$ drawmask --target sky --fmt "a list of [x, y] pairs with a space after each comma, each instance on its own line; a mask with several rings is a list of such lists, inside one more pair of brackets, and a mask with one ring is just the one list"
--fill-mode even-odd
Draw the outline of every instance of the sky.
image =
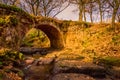
[[[58, 19], [63, 20], [67, 20], [78, 21], [79, 15], [79, 11], [72, 12], [78, 8], [74, 5], [71, 5], [68, 7], [63, 11], [56, 16]], [[99, 19], [98, 13], [97, 15], [96, 12], [93, 16], [93, 21], [95, 22], [99, 22], [98, 18]], [[87, 22], [90, 22], [90, 18], [89, 14], [86, 14]]]
[[68, 7], [62, 12], [56, 16], [58, 19], [66, 20], [70, 20], [77, 21], [78, 19], [78, 11], [74, 12], [72, 11], [76, 9], [77, 8], [73, 5], [72, 5]]

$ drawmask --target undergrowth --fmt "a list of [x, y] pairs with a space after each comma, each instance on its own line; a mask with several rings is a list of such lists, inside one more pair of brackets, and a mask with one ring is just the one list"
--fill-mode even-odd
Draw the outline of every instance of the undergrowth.
[[18, 60], [23, 60], [23, 54], [19, 52], [11, 50], [12, 49], [3, 48], [1, 49], [0, 50], [0, 65], [8, 65], [12, 62], [16, 62]]

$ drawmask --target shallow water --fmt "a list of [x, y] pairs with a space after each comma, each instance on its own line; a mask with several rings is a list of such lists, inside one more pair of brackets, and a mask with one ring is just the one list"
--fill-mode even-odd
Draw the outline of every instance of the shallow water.
[[[52, 71], [53, 65], [29, 65], [24, 68], [25, 78], [24, 80], [48, 80], [48, 79], [52, 73]], [[28, 67], [30, 68], [27, 68]]]

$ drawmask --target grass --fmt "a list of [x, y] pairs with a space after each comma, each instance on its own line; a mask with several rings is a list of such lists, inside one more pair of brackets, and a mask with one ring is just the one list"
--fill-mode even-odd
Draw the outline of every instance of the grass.
[[119, 66], [120, 68], [120, 58], [115, 57], [111, 56], [105, 56], [107, 57], [97, 58], [96, 59], [97, 64], [106, 66], [106, 67]]

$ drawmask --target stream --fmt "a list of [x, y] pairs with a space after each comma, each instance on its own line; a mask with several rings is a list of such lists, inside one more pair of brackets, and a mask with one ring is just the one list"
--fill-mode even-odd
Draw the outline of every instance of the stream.
[[[97, 65], [93, 63], [89, 63], [89, 62], [86, 63], [80, 60], [57, 60], [59, 56], [55, 57], [57, 56], [53, 57], [49, 58], [50, 57], [45, 57], [45, 55], [39, 53], [41, 52], [36, 52], [35, 54], [25, 55], [25, 60], [20, 64], [25, 65], [21, 68], [22, 72], [23, 70], [24, 76], [23, 80], [120, 80], [120, 76], [118, 75], [117, 79], [113, 74], [117, 72], [111, 73], [110, 71], [112, 70], [108, 71], [109, 70], [105, 68], [105, 67]], [[48, 53], [46, 49], [42, 51], [44, 52], [42, 53]], [[36, 50], [38, 50], [37, 48]]]
[[20, 51], [21, 52], [23, 53], [25, 58], [22, 64], [24, 64], [22, 68], [22, 70], [24, 74], [24, 80], [48, 80], [48, 79], [52, 74], [54, 63], [54, 58], [44, 58], [45, 55], [50, 52], [50, 49], [48, 48], [21, 48]]
[[48, 80], [49, 76], [50, 77], [52, 69], [51, 71], [52, 67], [52, 65], [36, 65], [32, 64], [27, 66], [24, 68], [24, 71], [25, 75], [24, 80]]

